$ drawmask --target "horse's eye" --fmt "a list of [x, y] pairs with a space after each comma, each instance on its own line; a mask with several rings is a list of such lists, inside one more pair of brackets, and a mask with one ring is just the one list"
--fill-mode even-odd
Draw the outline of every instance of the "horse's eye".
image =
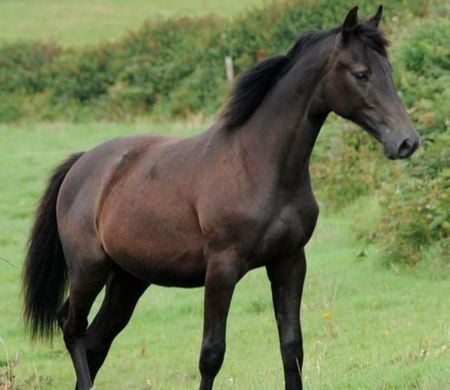
[[357, 80], [362, 81], [367, 81], [368, 79], [368, 73], [366, 72], [356, 72], [355, 74], [354, 72], [354, 76]]

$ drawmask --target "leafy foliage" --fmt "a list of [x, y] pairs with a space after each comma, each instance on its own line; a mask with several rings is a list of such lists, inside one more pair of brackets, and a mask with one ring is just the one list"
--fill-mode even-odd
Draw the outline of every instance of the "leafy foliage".
[[379, 167], [382, 157], [378, 146], [365, 131], [349, 124], [340, 119], [329, 118], [328, 123], [316, 145], [312, 158], [311, 175], [315, 189], [319, 198], [325, 202], [327, 208], [338, 209], [350, 204], [359, 197], [374, 192], [379, 186], [381, 178], [385, 171]]
[[432, 245], [438, 247], [437, 251], [433, 251], [434, 263], [440, 267], [449, 265], [450, 241], [450, 149], [449, 114], [450, 51], [448, 44], [450, 37], [450, 22], [446, 19], [439, 19], [425, 24], [404, 39], [396, 59], [398, 84], [405, 99], [412, 105], [411, 116], [422, 136], [422, 147], [412, 160], [404, 164], [401, 174], [397, 179], [385, 185], [381, 190], [382, 204], [385, 211], [378, 233], [383, 242], [385, 252], [391, 260], [400, 261], [410, 264], [415, 264], [421, 259], [423, 250]]
[[[331, 2], [320, 0], [313, 2], [306, 0], [288, 0], [269, 4], [266, 8], [256, 9], [229, 22], [215, 17], [187, 18], [146, 23], [136, 32], [129, 32], [120, 42], [76, 49], [63, 49], [52, 43], [27, 42], [0, 47], [0, 94], [5, 97], [0, 102], [0, 123], [26, 119], [38, 120], [43, 119], [124, 119], [143, 114], [162, 114], [172, 117], [186, 116], [199, 112], [209, 115], [220, 106], [228, 89], [224, 69], [224, 58], [228, 55], [233, 57], [237, 74], [265, 57], [287, 51], [300, 33], [315, 28], [329, 28], [339, 24], [348, 7], [347, 1], [342, 0]], [[395, 0], [390, 3], [390, 16], [403, 12], [404, 0]], [[421, 14], [424, 1], [416, 0], [407, 3], [412, 13]], [[360, 11], [368, 16], [374, 12], [373, 6], [365, 5]], [[23, 108], [16, 96], [24, 97], [28, 104]]]

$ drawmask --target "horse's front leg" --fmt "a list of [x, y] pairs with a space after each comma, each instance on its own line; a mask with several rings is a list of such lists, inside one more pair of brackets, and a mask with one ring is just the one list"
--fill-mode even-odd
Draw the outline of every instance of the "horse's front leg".
[[290, 258], [276, 260], [267, 266], [267, 272], [271, 283], [273, 302], [278, 329], [284, 370], [285, 382], [285, 386], [286, 390], [295, 390], [302, 389], [301, 371], [303, 360], [303, 354], [302, 339], [300, 321], [300, 307], [303, 285], [306, 272], [306, 262], [303, 249], [301, 253]]
[[230, 251], [222, 251], [224, 252], [214, 254], [208, 257], [205, 285], [204, 312], [204, 323], [203, 336], [199, 366], [201, 374], [201, 379], [200, 390], [207, 390], [212, 389], [214, 380], [222, 364], [225, 352], [226, 344], [225, 338], [226, 334], [226, 321], [231, 300], [234, 288], [239, 278], [240, 270], [239, 262], [236, 256]]

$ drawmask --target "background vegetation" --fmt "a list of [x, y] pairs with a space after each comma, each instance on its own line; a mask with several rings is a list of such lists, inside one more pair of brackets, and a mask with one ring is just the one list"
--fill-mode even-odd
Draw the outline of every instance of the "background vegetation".
[[[34, 2], [3, 0], [0, 4], [3, 42], [0, 46], [0, 189], [0, 345], [0, 388], [63, 389], [73, 380], [71, 364], [59, 340], [53, 346], [30, 349], [21, 325], [19, 286], [21, 258], [35, 203], [51, 168], [66, 155], [118, 135], [152, 131], [188, 136], [204, 128], [226, 97], [231, 85], [225, 81], [223, 61], [226, 54], [233, 57], [237, 74], [262, 58], [286, 51], [302, 31], [314, 28], [330, 28], [340, 23], [349, 5], [345, 0], [229, 1], [132, 0], [126, 3], [118, 1]], [[412, 159], [405, 162], [386, 161], [377, 144], [363, 131], [331, 115], [313, 153], [312, 177], [324, 217], [309, 249], [310, 265], [303, 307], [306, 349], [305, 380], [308, 388], [450, 389], [450, 360], [449, 317], [444, 298], [450, 296], [450, 221], [450, 154], [449, 137], [450, 26], [447, 3], [440, 0], [393, 0], [386, 4], [383, 26], [392, 40], [391, 57], [396, 85], [422, 138], [422, 147]], [[134, 320], [115, 346], [97, 384], [99, 388], [195, 388], [198, 382], [197, 359], [201, 327], [201, 292], [152, 288], [139, 307]], [[229, 350], [219, 381], [220, 388], [282, 388], [281, 368], [265, 273], [258, 271], [246, 278], [238, 291], [230, 319]], [[373, 15], [377, 5], [365, 1], [360, 8], [361, 15]]]
[[[224, 57], [228, 55], [233, 57], [237, 74], [265, 57], [285, 51], [293, 44], [300, 32], [314, 28], [328, 28], [341, 22], [342, 9], [347, 10], [346, 0], [329, 2], [325, 0], [309, 1], [289, 0], [284, 2], [274, 2], [264, 8], [256, 9], [231, 20], [210, 16], [164, 20], [147, 21], [138, 31], [128, 31], [123, 38], [110, 43], [104, 42], [91, 46], [63, 48], [58, 42], [28, 40], [4, 44], [0, 49], [0, 122], [64, 119], [80, 120], [93, 119], [123, 120], [144, 114], [168, 118], [189, 116], [199, 112], [205, 115], [212, 115], [222, 103], [228, 87], [224, 77]], [[405, 0], [392, 0], [386, 11], [387, 15], [398, 24], [404, 25], [408, 19], [425, 15], [433, 15], [440, 10], [432, 7], [429, 1], [418, 0], [410, 1], [405, 14]], [[367, 4], [361, 8], [361, 13], [373, 13], [373, 8]], [[399, 14], [407, 19], [400, 22]]]

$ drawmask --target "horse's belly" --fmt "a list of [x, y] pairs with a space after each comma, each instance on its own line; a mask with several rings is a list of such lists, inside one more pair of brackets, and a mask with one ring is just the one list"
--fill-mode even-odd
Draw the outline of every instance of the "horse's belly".
[[149, 251], [145, 256], [143, 251], [138, 255], [131, 253], [111, 253], [110, 256], [120, 267], [138, 278], [150, 283], [164, 286], [183, 287], [196, 287], [204, 285], [206, 270], [206, 264], [201, 253], [196, 252], [188, 253], [187, 252], [173, 253], [168, 252], [164, 253], [153, 253]]
[[120, 219], [112, 218], [103, 230], [102, 239], [103, 247], [111, 259], [121, 267], [135, 276], [150, 283], [167, 286], [193, 287], [204, 285], [206, 266], [204, 255], [204, 243], [200, 232], [196, 230], [194, 221], [190, 218], [183, 218], [172, 216], [169, 210], [164, 216], [156, 215], [150, 215], [149, 211], [142, 210], [138, 215], [131, 212], [126, 220], [124, 215], [120, 225]]
[[151, 186], [142, 184], [139, 191], [118, 191], [110, 197], [99, 222], [99, 236], [105, 250], [111, 259], [121, 267], [137, 277], [152, 283], [167, 286], [200, 286], [204, 284], [206, 265], [204, 258], [204, 241], [195, 216], [189, 204], [163, 188], [158, 191], [152, 191]]

